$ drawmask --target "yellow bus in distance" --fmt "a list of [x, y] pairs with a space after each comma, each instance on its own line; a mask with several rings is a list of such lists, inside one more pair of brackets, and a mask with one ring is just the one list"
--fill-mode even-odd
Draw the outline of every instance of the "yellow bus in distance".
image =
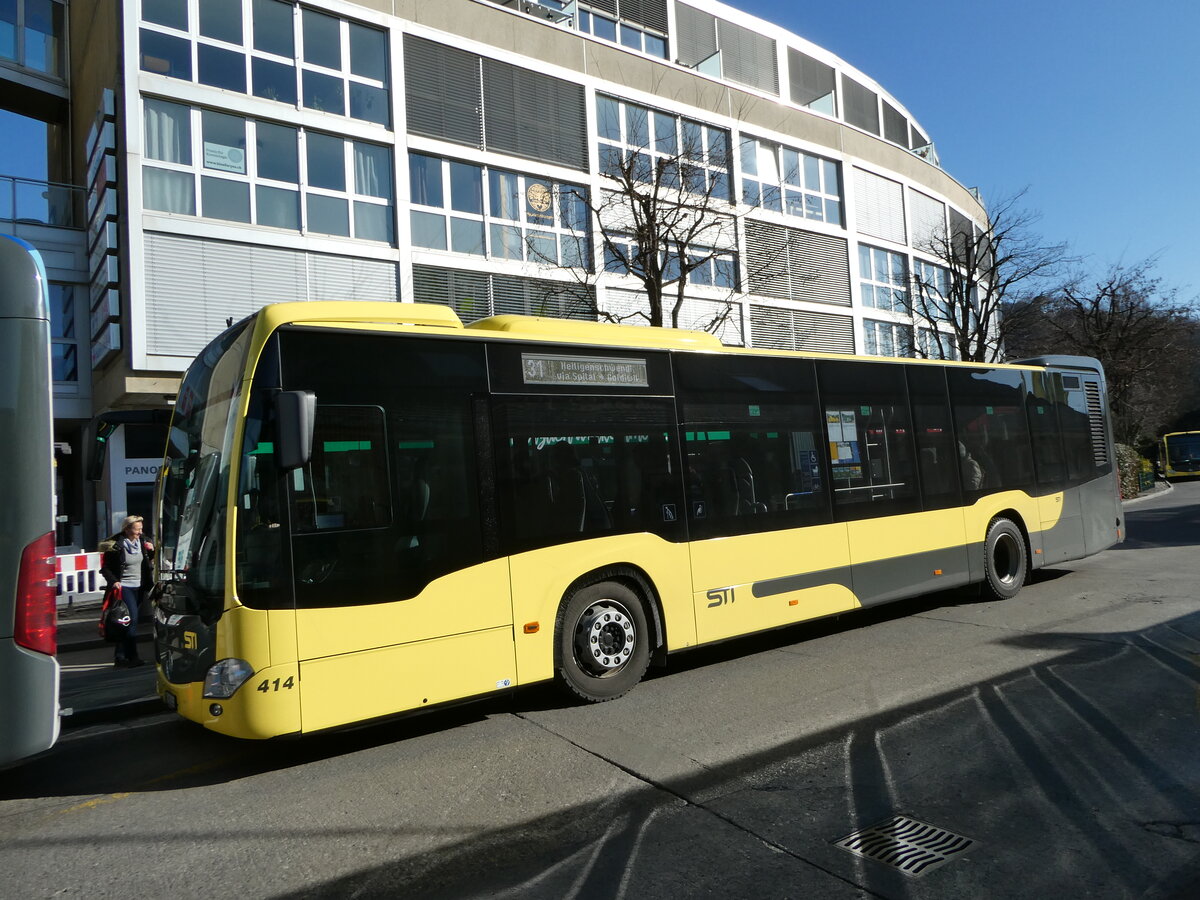
[[576, 697], [596, 702], [620, 696], [675, 651], [972, 582], [997, 599], [1016, 595], [1031, 569], [1097, 552], [1121, 539], [1122, 525], [1101, 367], [1091, 358], [1057, 357], [993, 366], [723, 348], [710, 334], [511, 316], [494, 317], [464, 326], [447, 307], [405, 303], [334, 302], [270, 305], [216, 337], [188, 370], [178, 395], [161, 482], [156, 633], [159, 693], [182, 715], [218, 732], [249, 738], [316, 732], [555, 679]]
[[1159, 459], [1162, 474], [1167, 480], [1175, 479], [1200, 477], [1200, 431], [1165, 433], [1161, 440]]

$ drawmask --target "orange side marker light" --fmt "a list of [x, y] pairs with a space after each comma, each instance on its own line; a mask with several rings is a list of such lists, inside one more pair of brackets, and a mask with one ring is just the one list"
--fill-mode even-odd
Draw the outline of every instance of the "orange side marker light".
[[541, 625], [537, 622], [528, 622], [523, 627], [524, 634], [533, 634], [538, 633]]
[[798, 601], [797, 599], [793, 599], [788, 601], [788, 605], [791, 606], [796, 606], [798, 605]]

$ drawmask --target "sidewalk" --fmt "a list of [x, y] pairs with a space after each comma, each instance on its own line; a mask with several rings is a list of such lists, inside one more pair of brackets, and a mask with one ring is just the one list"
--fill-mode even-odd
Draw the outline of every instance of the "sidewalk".
[[60, 707], [63, 727], [68, 728], [142, 715], [166, 710], [155, 691], [155, 674], [152, 626], [148, 620], [139, 624], [139, 653], [148, 665], [134, 669], [116, 668], [112, 662], [112, 646], [101, 639], [97, 629], [101, 600], [77, 601], [71, 608], [58, 611], [58, 660], [60, 664]]
[[1127, 505], [1135, 503], [1173, 490], [1173, 486], [1169, 482], [1164, 479], [1156, 478], [1151, 488], [1141, 492], [1136, 496], [1122, 499], [1122, 504]]

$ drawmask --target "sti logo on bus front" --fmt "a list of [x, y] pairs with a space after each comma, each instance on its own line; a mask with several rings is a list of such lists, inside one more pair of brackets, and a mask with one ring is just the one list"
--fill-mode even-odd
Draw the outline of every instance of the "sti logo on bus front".
[[727, 604], [731, 604], [735, 602], [735, 589], [731, 587], [711, 590], [707, 592], [707, 599], [712, 602], [708, 602], [708, 609]]
[[198, 648], [198, 637], [195, 632], [185, 631], [183, 637], [183, 648], [189, 650], [194, 650]]

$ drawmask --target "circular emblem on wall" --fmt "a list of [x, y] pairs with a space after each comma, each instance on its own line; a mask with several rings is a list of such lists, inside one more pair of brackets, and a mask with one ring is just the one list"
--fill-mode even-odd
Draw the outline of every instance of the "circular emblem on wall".
[[529, 207], [536, 212], [545, 212], [550, 209], [552, 202], [552, 197], [549, 189], [546, 185], [539, 183], [533, 183], [528, 186], [526, 194]]

